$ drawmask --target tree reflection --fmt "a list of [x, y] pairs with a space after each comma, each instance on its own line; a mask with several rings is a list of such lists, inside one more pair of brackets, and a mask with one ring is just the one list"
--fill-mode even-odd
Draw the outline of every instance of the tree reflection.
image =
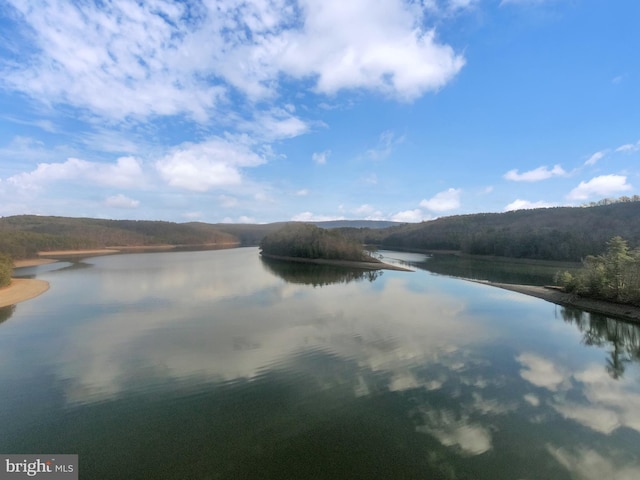
[[15, 310], [15, 305], [9, 305], [11, 306], [1, 307], [0, 310], [0, 325], [11, 317]]
[[562, 307], [560, 312], [564, 321], [576, 325], [583, 335], [583, 344], [591, 346], [608, 347], [609, 356], [606, 362], [606, 370], [612, 378], [617, 379], [623, 376], [627, 364], [640, 361], [640, 326], [618, 320], [594, 313], [589, 313], [570, 307]]
[[322, 286], [339, 283], [349, 283], [355, 281], [367, 281], [372, 282], [382, 275], [382, 270], [363, 270], [337, 266], [292, 262], [277, 260], [261, 257], [261, 261], [268, 271], [280, 277], [290, 283], [318, 286]]

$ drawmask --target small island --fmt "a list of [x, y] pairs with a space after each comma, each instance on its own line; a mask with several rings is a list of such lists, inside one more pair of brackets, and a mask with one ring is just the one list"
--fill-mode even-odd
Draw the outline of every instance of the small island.
[[387, 264], [372, 256], [369, 252], [365, 251], [360, 243], [341, 234], [337, 231], [320, 228], [314, 225], [301, 223], [303, 224], [289, 224], [282, 228], [265, 236], [260, 243], [260, 254], [266, 258], [286, 261], [330, 265], [373, 270], [383, 269], [409, 271], [409, 269]]

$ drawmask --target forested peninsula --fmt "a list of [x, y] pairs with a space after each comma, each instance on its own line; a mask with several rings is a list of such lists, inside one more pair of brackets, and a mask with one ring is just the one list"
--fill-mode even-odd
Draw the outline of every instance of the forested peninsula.
[[385, 268], [400, 269], [400, 268], [385, 264], [363, 249], [363, 245], [353, 239], [346, 237], [336, 230], [328, 230], [309, 224], [293, 224], [284, 226], [280, 229], [265, 236], [260, 243], [260, 254], [264, 257], [272, 259], [298, 262], [337, 265], [369, 269], [381, 269]]

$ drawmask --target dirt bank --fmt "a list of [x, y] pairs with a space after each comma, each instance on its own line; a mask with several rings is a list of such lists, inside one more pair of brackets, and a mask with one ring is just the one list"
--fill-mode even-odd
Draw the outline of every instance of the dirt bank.
[[12, 279], [11, 284], [6, 287], [0, 288], [0, 307], [8, 306], [34, 298], [43, 293], [49, 289], [49, 283], [45, 281], [36, 279]]
[[582, 297], [570, 293], [566, 293], [555, 287], [548, 287], [525, 285], [497, 283], [493, 282], [476, 281], [474, 282], [485, 284], [520, 293], [543, 299], [553, 303], [569, 307], [573, 307], [587, 311], [634, 322], [640, 323], [640, 307], [610, 302], [594, 299]]

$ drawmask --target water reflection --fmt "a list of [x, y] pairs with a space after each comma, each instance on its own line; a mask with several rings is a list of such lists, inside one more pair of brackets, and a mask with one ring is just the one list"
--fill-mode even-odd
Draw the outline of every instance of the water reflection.
[[553, 306], [543, 301], [524, 303], [490, 287], [423, 273], [388, 272], [372, 281], [328, 281], [315, 272], [291, 279], [265, 267], [254, 248], [219, 252], [146, 254], [87, 260], [92, 268], [48, 272], [53, 294], [24, 304], [0, 331], [0, 382], [5, 388], [0, 399], [0, 451], [72, 451], [81, 454], [84, 469], [91, 478], [171, 478], [446, 478], [469, 479], [523, 478], [599, 478], [638, 478], [637, 446], [640, 441], [640, 387], [630, 364], [624, 377], [611, 378], [601, 365], [602, 348], [587, 348], [578, 341], [573, 324], [555, 319]]
[[418, 268], [439, 274], [471, 279], [484, 280], [501, 283], [537, 285], [550, 285], [555, 284], [554, 277], [558, 271], [574, 271], [581, 266], [573, 263], [533, 261], [525, 262], [514, 259], [504, 260], [506, 259], [487, 258], [448, 254], [434, 254], [423, 261], [411, 262], [412, 265]]
[[15, 310], [15, 305], [12, 305], [4, 307], [0, 307], [0, 324], [4, 322], [10, 318], [13, 314]]
[[311, 264], [282, 261], [261, 257], [262, 263], [268, 271], [293, 284], [300, 284], [316, 286], [323, 286], [338, 283], [349, 283], [355, 281], [365, 281], [373, 282], [383, 274], [382, 270], [362, 270], [336, 266]]
[[628, 364], [640, 361], [640, 325], [629, 323], [614, 319], [595, 313], [590, 313], [570, 307], [561, 307], [560, 312], [564, 321], [576, 326], [584, 336], [582, 340], [585, 345], [606, 348], [608, 352], [608, 357], [606, 363], [606, 370], [612, 378], [617, 379], [622, 377]]

